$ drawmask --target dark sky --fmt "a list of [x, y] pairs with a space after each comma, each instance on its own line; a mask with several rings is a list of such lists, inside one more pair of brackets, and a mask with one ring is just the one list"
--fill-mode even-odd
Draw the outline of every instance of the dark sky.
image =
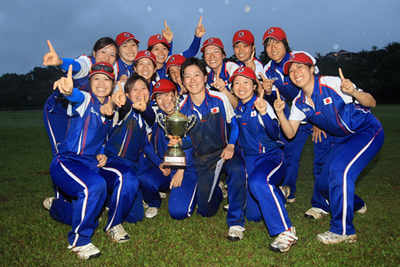
[[370, 50], [374, 45], [381, 49], [391, 42], [400, 42], [400, 0], [335, 0], [282, 0], [278, 1], [262, 0], [218, 0], [188, 1], [170, 0], [166, 1], [142, 0], [85, 1], [81, 0], [14, 0], [12, 1], [3, 1], [0, 10], [1, 56], [0, 75], [7, 73], [26, 73], [41, 64], [42, 57], [47, 50], [46, 39], [50, 40], [61, 57], [75, 57], [90, 52], [95, 41], [99, 38], [105, 36], [115, 37], [119, 32], [126, 31], [134, 33], [141, 42], [140, 49], [145, 49], [148, 37], [153, 34], [160, 33], [163, 26], [163, 20], [166, 19], [174, 33], [174, 52], [179, 53], [190, 45], [199, 16], [203, 15], [203, 22], [207, 32], [203, 39], [215, 36], [222, 38], [228, 55], [232, 54], [232, 36], [238, 29], [250, 29], [256, 37], [257, 55], [262, 51], [262, 35], [269, 26], [280, 26], [286, 31], [291, 48], [295, 50], [305, 50], [313, 54], [317, 52], [324, 54], [328, 52], [343, 49], [351, 51]]

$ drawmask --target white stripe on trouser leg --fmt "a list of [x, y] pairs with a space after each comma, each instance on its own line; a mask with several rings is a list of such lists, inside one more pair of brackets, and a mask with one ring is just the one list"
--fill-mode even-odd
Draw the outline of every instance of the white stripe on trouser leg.
[[[54, 145], [55, 150], [57, 154], [59, 152], [58, 149], [56, 139], [54, 135], [54, 133], [49, 120], [47, 119], [49, 129], [50, 133], [50, 136]], [[47, 118], [47, 113], [46, 116]]]
[[284, 226], [285, 230], [288, 230], [288, 227], [279, 202], [276, 195], [275, 194], [272, 185], [269, 184], [270, 177], [276, 173], [282, 165], [284, 163], [281, 161], [282, 162], [267, 175], [267, 181], [268, 187], [270, 190], [273, 197], [275, 203], [277, 207], [281, 220]]
[[197, 183], [192, 194], [192, 196], [188, 207], [187, 216], [189, 217], [191, 216], [190, 211], [191, 213], [191, 207], [193, 203], [196, 193], [197, 189]]
[[85, 217], [86, 210], [88, 198], [88, 189], [86, 184], [74, 174], [64, 165], [63, 165], [61, 161], [60, 160], [60, 165], [65, 172], [75, 181], [83, 187], [85, 188], [84, 190], [85, 198], [84, 196], [84, 201], [82, 206], [81, 215], [81, 221], [73, 231], [75, 234], [75, 238], [72, 245], [70, 246], [75, 247], [76, 245], [76, 243], [79, 237], [78, 231]]
[[342, 224], [343, 231], [342, 234], [345, 235], [346, 235], [346, 227], [347, 207], [347, 174], [351, 167], [354, 163], [365, 151], [371, 144], [374, 141], [375, 137], [375, 135], [357, 154], [349, 163], [346, 167], [343, 176], [343, 205]]
[[117, 199], [115, 209], [112, 218], [109, 223], [106, 227], [105, 229], [107, 232], [111, 226], [116, 215], [117, 209], [119, 205], [120, 196], [121, 188], [122, 190], [123, 179], [122, 175], [120, 171], [114, 168], [104, 167], [102, 167], [102, 169], [110, 171], [115, 173], [118, 175], [119, 183], [118, 191], [117, 195]]

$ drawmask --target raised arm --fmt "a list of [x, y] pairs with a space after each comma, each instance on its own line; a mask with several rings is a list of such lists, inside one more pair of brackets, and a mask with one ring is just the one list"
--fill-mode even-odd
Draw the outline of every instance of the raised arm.
[[341, 88], [342, 92], [351, 96], [357, 100], [360, 104], [366, 107], [370, 107], [374, 108], [376, 105], [376, 101], [372, 95], [366, 92], [361, 91], [357, 89], [350, 79], [346, 79], [343, 74], [341, 68], [339, 68], [339, 74], [341, 81]]

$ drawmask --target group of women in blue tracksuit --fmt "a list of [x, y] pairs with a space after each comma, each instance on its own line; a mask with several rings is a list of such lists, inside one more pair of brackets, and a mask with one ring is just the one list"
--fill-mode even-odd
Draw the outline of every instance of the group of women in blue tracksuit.
[[[90, 242], [98, 223], [98, 218], [105, 207], [108, 213], [105, 231], [113, 241], [121, 243], [130, 239], [122, 224], [126, 222], [135, 222], [156, 216], [161, 205], [160, 190], [170, 190], [168, 206], [170, 216], [175, 219], [184, 219], [191, 216], [197, 207], [197, 213], [206, 218], [215, 215], [222, 201], [222, 191], [219, 185], [221, 173], [225, 173], [228, 193], [227, 223], [229, 240], [235, 241], [243, 239], [246, 221], [264, 221], [270, 235], [275, 237], [269, 246], [273, 251], [286, 252], [299, 240], [285, 205], [295, 201], [298, 166], [302, 149], [309, 135], [313, 133], [314, 149], [314, 191], [311, 202], [312, 206], [304, 215], [316, 219], [331, 213], [331, 228], [316, 237], [323, 243], [355, 242], [356, 236], [353, 221], [354, 211], [366, 212], [366, 203], [353, 192], [359, 174], [378, 152], [383, 143], [383, 130], [381, 125], [368, 109], [376, 104], [371, 95], [360, 90], [340, 72], [340, 78], [320, 76], [314, 57], [305, 52], [290, 50], [285, 31], [278, 27], [268, 28], [263, 37], [264, 49], [270, 60], [265, 66], [255, 58], [255, 38], [249, 30], [240, 30], [234, 33], [232, 43], [235, 61], [227, 60], [224, 46], [220, 38], [212, 37], [200, 43], [205, 30], [200, 17], [193, 41], [188, 50], [180, 54], [172, 55], [172, 32], [166, 23], [162, 34], [151, 35], [146, 50], [139, 50], [139, 41], [134, 34], [127, 32], [119, 33], [115, 40], [108, 37], [101, 38], [94, 44], [92, 56], [81, 56], [76, 59], [60, 58], [48, 40], [49, 52], [42, 58], [45, 66], [60, 66], [68, 75], [54, 83], [55, 90], [45, 103], [44, 120], [54, 157], [50, 167], [56, 197], [46, 198], [43, 204], [54, 219], [70, 225], [72, 229], [68, 235], [69, 248], [83, 259], [99, 256], [101, 251]], [[176, 111], [195, 118], [196, 122], [183, 138], [168, 136], [160, 120]], [[167, 147], [180, 143], [186, 154], [186, 169], [171, 169], [163, 163]], [[194, 57], [199, 49], [202, 54], [203, 60]], [[143, 201], [149, 206], [144, 212]]]

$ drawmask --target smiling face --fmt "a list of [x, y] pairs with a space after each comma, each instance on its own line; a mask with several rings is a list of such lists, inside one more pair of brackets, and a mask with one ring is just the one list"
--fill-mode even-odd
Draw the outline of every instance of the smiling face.
[[143, 80], [137, 79], [139, 80], [136, 80], [132, 86], [132, 87], [126, 95], [131, 101], [133, 103], [147, 103], [149, 99], [149, 90], [147, 86]]
[[176, 105], [176, 91], [170, 91], [172, 92], [162, 93], [157, 93], [155, 97], [158, 107], [168, 115], [170, 115], [175, 111]]
[[107, 76], [103, 74], [99, 73], [93, 75], [90, 79], [90, 83], [91, 89], [93, 93], [99, 100], [102, 104], [104, 101], [105, 97], [109, 96], [112, 90], [113, 84], [113, 80], [112, 80]]
[[136, 64], [135, 68], [135, 72], [137, 73], [149, 81], [156, 71], [153, 61], [148, 58], [141, 58]]
[[222, 51], [218, 46], [213, 45], [209, 45], [205, 47], [204, 52], [204, 59], [206, 63], [210, 68], [214, 70], [218, 70], [222, 65], [223, 64], [223, 60], [225, 57], [224, 53]]
[[294, 62], [290, 65], [289, 70], [289, 76], [291, 80], [296, 86], [301, 88], [304, 90], [311, 90], [311, 93], [312, 92], [314, 85], [314, 67], [299, 63]]
[[158, 43], [152, 47], [151, 51], [156, 57], [156, 62], [158, 66], [163, 66], [168, 57], [169, 50], [168, 49], [164, 44], [160, 43]]
[[94, 57], [96, 62], [104, 62], [108, 63], [112, 65], [115, 63], [117, 56], [117, 48], [112, 44], [110, 44], [96, 51], [93, 51], [93, 57]]
[[207, 80], [207, 76], [203, 74], [203, 73], [197, 65], [189, 65], [184, 69], [183, 78], [183, 83], [186, 89], [189, 91], [190, 95], [197, 95], [203, 93], [205, 90], [205, 84]]
[[285, 56], [287, 51], [283, 42], [272, 38], [268, 38], [267, 43], [265, 47], [265, 51], [267, 54], [269, 58], [278, 63], [282, 61], [282, 60]]
[[180, 74], [181, 67], [179, 66], [170, 66], [168, 70], [169, 74], [169, 76], [173, 82], [177, 83], [175, 84], [182, 84]]
[[242, 76], [239, 75], [234, 78], [232, 85], [233, 91], [236, 96], [243, 102], [241, 103], [246, 103], [253, 97], [256, 87], [256, 86], [252, 80], [246, 77]]
[[244, 42], [237, 42], [234, 46], [234, 53], [237, 58], [242, 62], [246, 62], [250, 59], [252, 54], [254, 50], [254, 46], [252, 45], [250, 45]]
[[130, 65], [133, 63], [138, 51], [138, 46], [136, 42], [132, 39], [130, 39], [123, 43], [119, 48], [119, 55], [122, 60], [126, 63]]

